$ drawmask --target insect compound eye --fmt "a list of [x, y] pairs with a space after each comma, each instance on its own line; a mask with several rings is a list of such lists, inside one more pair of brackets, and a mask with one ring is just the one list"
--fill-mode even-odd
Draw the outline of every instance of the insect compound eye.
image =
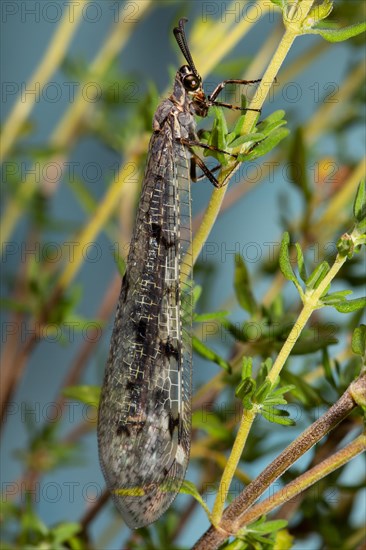
[[201, 83], [199, 79], [194, 75], [192, 74], [188, 74], [190, 75], [185, 76], [183, 80], [183, 84], [186, 90], [189, 91], [194, 91], [198, 89]]

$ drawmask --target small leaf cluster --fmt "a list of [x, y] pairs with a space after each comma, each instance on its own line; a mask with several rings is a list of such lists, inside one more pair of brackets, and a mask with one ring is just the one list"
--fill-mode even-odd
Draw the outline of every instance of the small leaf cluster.
[[338, 253], [342, 256], [347, 256], [348, 259], [351, 259], [355, 253], [359, 253], [362, 246], [366, 244], [366, 190], [365, 179], [359, 184], [358, 188], [353, 206], [353, 212], [355, 223], [355, 227], [350, 236], [347, 232], [341, 237], [337, 244]]
[[278, 408], [278, 405], [285, 405], [288, 403], [283, 396], [286, 393], [294, 389], [294, 385], [287, 385], [278, 388], [278, 383], [272, 384], [268, 378], [268, 374], [272, 366], [272, 360], [269, 358], [262, 362], [256, 377], [254, 378], [252, 374], [252, 357], [244, 357], [240, 382], [236, 389], [235, 395], [241, 400], [244, 408], [248, 410], [255, 408], [258, 413], [271, 422], [283, 425], [295, 425], [294, 421], [289, 418], [289, 413], [284, 409]]
[[[321, 284], [331, 269], [327, 261], [321, 262], [308, 276], [303, 252], [299, 243], [295, 243], [296, 251], [296, 262], [299, 276], [301, 283], [295, 273], [291, 264], [289, 251], [290, 247], [290, 237], [287, 231], [283, 236], [281, 244], [279, 261], [281, 270], [286, 279], [293, 282], [299, 293], [304, 304], [308, 298]], [[346, 296], [352, 294], [352, 290], [346, 290], [329, 293], [330, 285], [328, 285], [323, 292], [320, 298], [314, 307], [315, 309], [327, 306], [332, 306], [339, 312], [344, 313], [348, 313], [356, 311], [366, 306], [366, 298], [363, 297], [347, 301]], [[355, 243], [354, 236], [342, 236], [338, 244], [338, 249], [350, 250], [349, 242]], [[352, 254], [356, 251], [353, 245]], [[344, 256], [348, 253], [344, 251]], [[301, 284], [303, 283], [305, 288]]]
[[[281, 270], [286, 279], [293, 282], [297, 289], [303, 302], [318, 288], [330, 270], [329, 262], [323, 261], [308, 275], [303, 252], [299, 243], [295, 243], [296, 253], [296, 261], [299, 278], [296, 275], [291, 264], [289, 251], [290, 245], [290, 236], [286, 231], [283, 236], [281, 244], [279, 261]], [[345, 233], [338, 241], [337, 246], [339, 257], [351, 259], [353, 255], [360, 252], [362, 245], [366, 243], [366, 198], [365, 181], [362, 181], [358, 187], [353, 207], [355, 226], [351, 234]], [[364, 297], [351, 300], [347, 300], [346, 296], [353, 294], [351, 290], [340, 291], [329, 293], [330, 286], [327, 286], [315, 307], [333, 306], [338, 312], [345, 313], [353, 312], [365, 307], [366, 303], [366, 298]], [[299, 280], [300, 279], [305, 286], [304, 290]]]
[[[235, 255], [234, 288], [237, 300], [242, 309], [250, 314], [250, 318], [239, 323], [230, 321], [228, 317], [230, 311], [223, 311], [195, 314], [193, 320], [197, 323], [216, 322], [219, 330], [220, 327], [226, 331], [238, 342], [250, 347], [250, 354], [258, 353], [263, 357], [269, 356], [272, 352], [278, 353], [289, 334], [296, 318], [295, 312], [285, 311], [282, 298], [279, 294], [269, 306], [265, 306], [258, 304], [254, 295], [250, 275], [243, 259], [240, 255]], [[314, 353], [338, 342], [333, 326], [329, 327], [328, 323], [319, 321], [317, 323], [303, 329], [292, 350], [292, 355], [306, 355]], [[230, 362], [204, 342], [194, 335], [192, 339], [193, 348], [196, 353], [208, 361], [214, 362], [228, 374], [228, 384], [236, 384], [236, 375], [232, 376], [232, 366]], [[195, 286], [193, 294], [196, 305], [201, 293], [200, 287]], [[359, 301], [345, 302], [352, 307], [359, 305]], [[304, 264], [303, 255], [299, 246], [301, 265]], [[346, 295], [350, 292], [345, 291], [341, 296]], [[287, 263], [291, 267], [288, 256]], [[292, 276], [296, 279], [292, 271]]]
[[266, 516], [262, 516], [260, 519], [247, 526], [236, 534], [236, 538], [233, 542], [229, 543], [222, 547], [222, 550], [268, 550], [278, 548], [290, 548], [293, 537], [290, 534], [285, 528], [286, 528], [288, 522], [282, 519], [276, 520], [266, 521]]
[[[334, 4], [333, 0], [323, 0], [312, 8], [305, 19], [301, 23], [301, 34], [317, 34], [321, 36], [326, 40], [330, 42], [340, 42], [356, 36], [366, 31], [366, 22], [361, 22], [345, 27], [340, 27], [336, 22], [330, 21], [323, 21], [329, 16], [333, 9]], [[282, 10], [285, 25], [289, 26], [294, 22], [290, 15], [293, 4], [292, 0], [272, 0], [270, 1]]]
[[[272, 352], [279, 352], [295, 321], [295, 313], [285, 310], [281, 295], [277, 296], [270, 306], [264, 306], [257, 303], [252, 289], [252, 285], [247, 268], [243, 259], [240, 255], [235, 255], [235, 262], [234, 287], [237, 300], [243, 310], [250, 314], [250, 318], [239, 325], [231, 322], [225, 318], [221, 319], [221, 323], [230, 334], [237, 340], [251, 346], [251, 349], [265, 357]], [[337, 342], [337, 338], [329, 331], [329, 327], [319, 321], [316, 325], [304, 329], [295, 344], [292, 353], [296, 355], [303, 355], [313, 353]]]
[[[284, 118], [285, 114], [283, 110], [276, 111], [270, 115], [256, 126], [250, 134], [242, 134], [242, 130], [245, 118], [245, 114], [239, 117], [232, 131], [229, 132], [225, 118], [222, 110], [216, 107], [213, 109], [215, 117], [212, 130], [203, 134], [208, 145], [234, 154], [240, 148], [245, 146], [247, 152], [236, 155], [239, 162], [250, 161], [263, 156], [268, 153], [284, 139], [289, 134], [289, 130], [285, 128], [286, 122]], [[224, 166], [228, 164], [230, 155], [214, 151], [205, 151], [203, 156], [213, 156]]]
[[85, 543], [79, 535], [82, 529], [78, 523], [74, 522], [63, 522], [48, 528], [38, 516], [32, 507], [30, 498], [26, 498], [26, 506], [20, 506], [10, 503], [3, 503], [3, 516], [9, 522], [14, 522], [18, 524], [17, 533], [15, 544], [1, 544], [1, 548], [8, 550], [23, 548], [24, 549], [65, 550], [65, 549], [78, 550], [83, 550], [85, 547]]
[[84, 385], [77, 386], [69, 386], [64, 389], [62, 393], [67, 398], [76, 400], [93, 407], [97, 408], [99, 403], [101, 390], [100, 386]]

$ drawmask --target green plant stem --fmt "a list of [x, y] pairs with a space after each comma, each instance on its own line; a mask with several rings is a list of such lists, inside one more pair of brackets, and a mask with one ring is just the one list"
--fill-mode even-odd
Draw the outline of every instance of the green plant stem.
[[225, 510], [219, 530], [211, 526], [196, 544], [195, 549], [216, 548], [232, 533], [236, 533], [239, 528], [248, 523], [247, 519], [247, 510], [252, 510], [251, 505], [267, 490], [269, 486], [303, 455], [342, 421], [357, 407], [360, 401], [358, 397], [366, 393], [366, 375], [364, 372], [358, 379], [354, 381], [334, 405], [298, 437], [255, 478]]
[[[204, 458], [208, 460], [212, 463], [216, 463], [220, 468], [224, 468], [226, 464], [226, 458], [224, 452], [215, 451], [209, 448], [207, 444], [210, 438], [206, 438], [199, 443], [193, 442], [191, 447], [190, 458], [193, 459], [200, 459]], [[250, 483], [251, 479], [248, 475], [243, 472], [238, 468], [235, 472], [235, 477], [243, 483], [246, 484]], [[216, 442], [214, 438], [210, 439]]]
[[[301, 21], [306, 17], [312, 6], [314, 0], [307, 0], [301, 2], [302, 12], [301, 18], [288, 25], [280, 43], [265, 73], [249, 106], [250, 109], [261, 109], [269, 90], [295, 39], [301, 32]], [[255, 417], [255, 410], [249, 414], [245, 411], [232, 451], [223, 474], [213, 508], [212, 521], [214, 525], [219, 525], [231, 481], [241, 456], [249, 432]], [[195, 262], [215, 222], [225, 195], [226, 186], [213, 191], [209, 205], [192, 245], [193, 264]], [[257, 113], [253, 111], [248, 111], [243, 123], [242, 134], [246, 134], [250, 132], [257, 119]], [[224, 181], [228, 174], [235, 172], [239, 164], [224, 169], [220, 175], [219, 182]], [[296, 16], [296, 9], [291, 13]]]
[[251, 427], [256, 415], [255, 409], [250, 410], [244, 410], [237, 435], [229, 458], [220, 481], [220, 484], [217, 496], [215, 500], [211, 517], [212, 523], [216, 528], [219, 524], [222, 516], [222, 512], [225, 504], [226, 497], [230, 488], [231, 482], [236, 470], [241, 457], [243, 448], [247, 439]]
[[[92, 104], [85, 99], [84, 91], [81, 85], [81, 90], [52, 133], [49, 142], [50, 147], [60, 150], [52, 159], [48, 159], [48, 163], [54, 162], [60, 167], [64, 167], [66, 158], [65, 152], [75, 140], [84, 118], [90, 109]], [[90, 73], [95, 81], [100, 82], [118, 52], [124, 47], [136, 25], [136, 19], [126, 21], [122, 6], [118, 21], [113, 27], [100, 50], [91, 64]], [[34, 177], [34, 164], [28, 171], [24, 181], [20, 186], [15, 197], [10, 198], [3, 214], [0, 225], [0, 242], [3, 243], [8, 241], [19, 219], [24, 211], [24, 206], [28, 204], [35, 193], [41, 186], [43, 182]], [[139, 21], [151, 4], [151, 0], [147, 0], [139, 4], [138, 19]], [[43, 170], [42, 162], [36, 172], [42, 174]]]
[[361, 394], [366, 392], [366, 374], [362, 374], [358, 379], [351, 383], [349, 387], [337, 401], [334, 405], [312, 424], [275, 458], [242, 492], [228, 507], [223, 518], [225, 522], [237, 521], [245, 512], [264, 492], [269, 486], [302, 456], [332, 430], [354, 410], [358, 405], [358, 401], [353, 394]]
[[240, 528], [242, 524], [248, 525], [263, 515], [266, 514], [285, 502], [293, 498], [300, 493], [335, 470], [341, 467], [366, 449], [366, 435], [364, 432], [352, 442], [342, 449], [321, 462], [288, 484], [282, 489], [273, 495], [253, 507], [241, 519], [239, 526], [238, 522], [232, 524], [231, 529], [232, 527], [236, 533]]
[[[337, 402], [320, 418], [310, 426], [277, 457], [257, 478], [253, 480], [233, 502], [224, 513], [224, 523], [235, 521], [248, 509], [251, 504], [257, 500], [270, 485], [304, 454], [351, 412], [358, 404], [353, 394], [361, 394], [366, 391], [366, 375], [364, 374], [354, 382], [350, 386]], [[232, 470], [236, 458], [241, 456], [240, 438], [245, 441], [255, 417], [255, 413], [245, 410], [241, 424], [244, 433], [238, 432], [228, 464], [222, 478], [230, 488]], [[215, 501], [212, 517], [213, 526], [217, 525], [217, 519], [215, 505], [219, 508]]]
[[[320, 299], [342, 266], [346, 262], [347, 257], [338, 254], [333, 265], [318, 287], [310, 292], [305, 293], [303, 308], [276, 360], [268, 376], [269, 380], [274, 384], [291, 351], [313, 311], [320, 306]], [[213, 525], [222, 527], [220, 523], [225, 502], [232, 478], [239, 462], [246, 440], [252, 424], [255, 418], [256, 412], [254, 409], [251, 411], [244, 411], [240, 427], [233, 448], [232, 452], [229, 458], [220, 483], [218, 494], [213, 507], [212, 520]], [[298, 440], [296, 444], [298, 451], [302, 448]], [[282, 455], [281, 462], [285, 467], [286, 463]], [[334, 416], [334, 410], [331, 408], [331, 416]], [[351, 236], [357, 237], [356, 232], [353, 232]], [[305, 436], [309, 438], [309, 432], [305, 432]], [[317, 441], [313, 441], [308, 448], [309, 448]], [[289, 468], [289, 463], [285, 469]]]
[[[25, 88], [20, 95], [8, 117], [4, 125], [1, 139], [0, 158], [1, 163], [9, 152], [17, 138], [23, 124], [29, 115], [35, 103], [38, 101], [43, 88], [50, 78], [58, 68], [77, 29], [81, 19], [84, 7], [88, 0], [82, 0], [74, 5], [71, 19], [69, 9], [66, 9], [64, 14], [42, 60], [27, 83]], [[27, 93], [27, 90], [38, 90], [33, 94]]]
[[[279, 45], [266, 71], [249, 106], [250, 109], [261, 109], [278, 72], [286, 57], [299, 31], [288, 26]], [[226, 192], [227, 186], [213, 190], [209, 204], [203, 217], [202, 222], [196, 234], [188, 254], [192, 254], [193, 264], [195, 263], [209, 235], [219, 213]], [[242, 134], [248, 134], [252, 130], [257, 118], [257, 113], [253, 111], [248, 111], [243, 124]], [[219, 175], [219, 183], [225, 180], [228, 175], [233, 175], [241, 164], [238, 163], [234, 164], [229, 164]], [[310, 10], [313, 1], [307, 1], [302, 4], [309, 4], [308, 10]]]
[[[337, 110], [341, 105], [344, 110], [349, 102], [352, 95], [360, 86], [364, 79], [364, 63], [361, 62], [348, 76], [346, 82], [342, 84], [337, 93], [337, 102], [331, 103], [324, 103], [312, 116], [307, 125], [304, 126], [304, 138], [308, 146], [313, 145], [321, 133], [327, 132], [337, 118]], [[220, 209], [219, 216], [232, 204], [238, 202], [243, 195], [249, 191], [269, 174], [270, 167], [269, 162], [262, 166], [261, 178], [255, 179], [254, 174], [248, 173], [248, 180], [245, 185], [239, 185], [234, 188], [229, 189], [225, 197], [225, 200]], [[293, 74], [297, 72], [296, 68], [303, 65], [302, 58], [293, 62], [289, 69], [289, 73]], [[277, 152], [271, 157], [271, 162], [274, 166], [278, 165], [283, 159], [283, 155]], [[193, 221], [193, 226], [198, 225], [197, 220], [203, 218], [204, 213], [199, 213]], [[282, 76], [284, 82], [289, 81], [285, 75], [287, 72], [285, 68]], [[337, 196], [341, 193], [344, 198], [343, 186], [333, 200], [337, 200]], [[273, 92], [278, 93], [281, 88], [278, 88]], [[318, 227], [318, 221], [315, 226]], [[358, 178], [357, 182], [362, 178]]]
[[280, 373], [296, 342], [305, 326], [313, 311], [319, 307], [319, 301], [322, 295], [335, 277], [338, 272], [346, 261], [347, 257], [338, 254], [334, 263], [327, 274], [316, 289], [311, 292], [307, 292], [304, 297], [304, 305], [292, 329], [279, 353], [275, 362], [267, 378], [274, 384]]

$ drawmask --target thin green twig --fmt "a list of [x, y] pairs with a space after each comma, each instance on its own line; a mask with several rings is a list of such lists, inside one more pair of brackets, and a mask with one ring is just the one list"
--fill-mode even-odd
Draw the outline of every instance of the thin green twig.
[[303, 474], [299, 476], [276, 493], [253, 507], [245, 514], [241, 517], [240, 524], [234, 522], [231, 526], [236, 534], [239, 530], [241, 525], [246, 525], [251, 523], [263, 515], [268, 513], [280, 505], [293, 498], [318, 481], [344, 465], [366, 449], [366, 434], [363, 433], [345, 447], [321, 462]]
[[226, 509], [219, 530], [211, 526], [193, 548], [197, 550], [217, 548], [230, 534], [234, 534], [242, 527], [248, 523], [247, 514], [253, 510], [252, 504], [269, 488], [271, 484], [302, 456], [350, 414], [358, 405], [360, 401], [359, 397], [365, 393], [366, 387], [366, 376], [364, 372], [358, 379], [354, 381], [333, 406], [303, 432], [270, 463], [241, 493]]
[[[90, 0], [83, 0], [76, 2], [72, 10], [66, 9], [58, 27], [52, 38], [51, 42], [42, 60], [30, 78], [15, 104], [4, 125], [1, 138], [0, 157], [0, 163], [7, 156], [18, 136], [22, 126], [29, 115], [35, 103], [38, 101], [44, 87], [58, 68], [77, 29], [81, 19], [85, 5]], [[29, 94], [28, 90], [35, 90], [35, 93]]]
[[[255, 418], [255, 414], [249, 414], [245, 411], [233, 449], [221, 479], [219, 488], [212, 512], [212, 524], [219, 525], [232, 478], [241, 456], [251, 425]], [[293, 24], [288, 26], [278, 47], [257, 90], [249, 107], [252, 109], [261, 109], [269, 90], [295, 39], [300, 33], [302, 19], [297, 19], [297, 25]], [[215, 221], [221, 206], [225, 193], [225, 188], [221, 188], [213, 192], [210, 203], [203, 220], [201, 227], [196, 236], [193, 246], [193, 258], [196, 259], [203, 245], [207, 238], [212, 226]], [[245, 118], [243, 129], [243, 133], [249, 133], [256, 121], [256, 113], [250, 110]], [[313, 2], [311, 1], [302, 2], [302, 10], [304, 18], [310, 10]], [[302, 314], [306, 322], [312, 310]], [[221, 182], [226, 176], [228, 170], [233, 170], [228, 168], [223, 171]]]

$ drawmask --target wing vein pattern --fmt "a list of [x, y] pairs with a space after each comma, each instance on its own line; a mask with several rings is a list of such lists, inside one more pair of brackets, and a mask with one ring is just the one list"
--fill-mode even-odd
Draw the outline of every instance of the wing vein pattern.
[[155, 521], [169, 506], [175, 497], [184, 478], [189, 458], [191, 421], [191, 345], [190, 336], [191, 314], [191, 260], [187, 253], [191, 240], [191, 206], [189, 172], [190, 151], [178, 140], [193, 135], [195, 131], [194, 119], [190, 113], [185, 113], [171, 98], [163, 101], [155, 114], [154, 126], [134, 231], [118, 304], [100, 403], [98, 423], [98, 437], [99, 453], [103, 472], [114, 501], [129, 526], [135, 528]]

